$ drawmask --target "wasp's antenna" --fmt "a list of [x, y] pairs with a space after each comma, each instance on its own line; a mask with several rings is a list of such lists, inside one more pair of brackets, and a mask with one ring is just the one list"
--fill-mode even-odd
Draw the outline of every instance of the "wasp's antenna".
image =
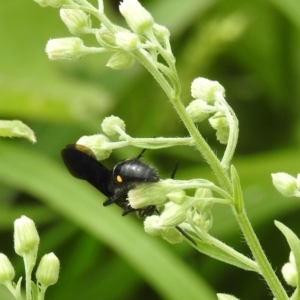
[[143, 149], [139, 155], [138, 155], [136, 159], [140, 159], [143, 155], [147, 149]]
[[175, 165], [170, 177], [171, 179], [175, 179], [174, 178], [178, 169], [179, 163], [177, 160], [175, 163]]

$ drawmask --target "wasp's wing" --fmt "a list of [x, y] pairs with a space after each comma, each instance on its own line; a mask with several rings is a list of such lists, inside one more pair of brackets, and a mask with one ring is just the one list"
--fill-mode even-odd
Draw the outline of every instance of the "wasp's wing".
[[96, 159], [92, 151], [88, 148], [84, 146], [76, 144], [74, 145], [68, 145], [68, 146], [60, 152], [65, 165], [70, 173], [76, 178], [88, 181], [92, 185], [96, 188], [107, 197], [111, 197], [113, 194], [110, 187], [111, 181], [111, 172]]

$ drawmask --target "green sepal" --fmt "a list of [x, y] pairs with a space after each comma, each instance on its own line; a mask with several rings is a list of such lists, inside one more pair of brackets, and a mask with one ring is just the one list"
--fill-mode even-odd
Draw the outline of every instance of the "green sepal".
[[[196, 238], [193, 236], [192, 238], [194, 239], [197, 244], [197, 245], [196, 249], [200, 252], [206, 255], [223, 262], [237, 267], [243, 269], [247, 271], [252, 271], [257, 272], [257, 268], [254, 267], [249, 264], [243, 262], [232, 255], [231, 255], [225, 251], [211, 244], [206, 243], [201, 240]], [[250, 260], [248, 261], [254, 263], [255, 265], [255, 262]]]
[[239, 214], [243, 212], [244, 208], [244, 204], [243, 199], [242, 190], [238, 173], [233, 165], [231, 165], [231, 178], [233, 186], [233, 197], [235, 202], [234, 205], [237, 213]]

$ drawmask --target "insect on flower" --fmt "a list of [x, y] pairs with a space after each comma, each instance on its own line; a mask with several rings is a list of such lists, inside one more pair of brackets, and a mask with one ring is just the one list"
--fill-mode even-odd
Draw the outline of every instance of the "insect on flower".
[[[61, 151], [62, 158], [69, 172], [76, 178], [88, 181], [92, 185], [108, 198], [102, 205], [106, 206], [114, 203], [123, 209], [123, 216], [135, 211], [139, 217], [143, 217], [150, 216], [154, 214], [159, 214], [159, 212], [155, 205], [151, 205], [137, 209], [132, 208], [128, 200], [128, 192], [139, 184], [144, 183], [151, 183], [159, 181], [159, 175], [155, 169], [139, 160], [145, 150], [136, 158], [124, 160], [116, 164], [111, 171], [108, 169], [97, 160], [92, 150], [85, 146], [78, 144], [70, 144]], [[178, 226], [175, 226], [177, 230], [194, 244], [196, 245], [195, 241], [182, 229]], [[175, 170], [172, 175], [172, 178], [174, 176]]]
[[140, 183], [153, 182], [159, 181], [159, 177], [156, 171], [150, 166], [144, 163], [139, 160], [143, 152], [136, 158], [122, 161], [115, 165], [112, 170], [108, 169], [97, 160], [92, 150], [85, 146], [77, 144], [71, 144], [61, 151], [62, 158], [69, 172], [76, 178], [88, 181], [92, 185], [108, 198], [103, 204], [105, 206], [115, 203], [124, 210], [122, 215], [126, 215], [131, 212], [137, 212], [140, 217], [148, 216], [154, 214], [156, 207], [153, 205], [145, 207], [141, 209], [135, 209], [131, 207], [127, 198], [129, 190], [133, 188]]

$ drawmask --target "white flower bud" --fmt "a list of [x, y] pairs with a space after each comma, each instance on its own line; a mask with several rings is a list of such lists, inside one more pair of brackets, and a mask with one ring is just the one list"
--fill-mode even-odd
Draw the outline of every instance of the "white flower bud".
[[183, 237], [181, 233], [175, 228], [168, 228], [164, 230], [162, 234], [162, 237], [170, 243], [172, 244], [181, 243], [183, 241]]
[[179, 191], [174, 191], [169, 193], [166, 195], [169, 200], [177, 204], [181, 204], [185, 202], [186, 200], [186, 194], [184, 190], [177, 190]]
[[82, 34], [86, 33], [89, 31], [87, 30], [91, 28], [91, 21], [89, 15], [82, 11], [83, 10], [75, 9], [61, 9], [60, 12], [60, 16], [63, 22], [65, 23], [69, 30], [73, 35], [78, 36]]
[[122, 134], [125, 130], [126, 126], [124, 121], [118, 117], [111, 115], [113, 116], [106, 117], [102, 122], [101, 126], [104, 133], [109, 136], [113, 136]]
[[213, 195], [212, 191], [208, 188], [198, 188], [195, 193], [195, 197], [197, 198], [201, 198], [203, 199], [207, 198], [211, 198]]
[[15, 272], [13, 267], [7, 256], [2, 253], [0, 253], [0, 284], [4, 284], [8, 282], [11, 282], [15, 276]]
[[100, 29], [99, 29], [95, 32], [95, 36], [100, 45], [104, 46], [106, 48], [113, 47], [111, 48], [115, 50], [115, 35], [110, 32], [105, 26], [106, 25], [101, 24]]
[[295, 258], [293, 252], [291, 251], [289, 255], [289, 262], [293, 264], [295, 267], [296, 265]]
[[218, 130], [229, 127], [228, 121], [225, 116], [222, 112], [216, 112], [209, 120], [210, 125], [216, 130]]
[[212, 127], [217, 131], [216, 133], [217, 139], [220, 143], [225, 144], [227, 144], [229, 135], [229, 126], [227, 118], [226, 118], [222, 112], [217, 112], [215, 115], [210, 118], [209, 117], [209, 122]]
[[285, 280], [290, 286], [297, 287], [298, 277], [297, 268], [296, 270], [295, 260], [294, 256], [292, 252], [290, 252], [289, 261], [289, 262], [284, 264], [281, 271]]
[[280, 173], [275, 173], [271, 174], [272, 178], [273, 184], [275, 187], [280, 193], [286, 197], [294, 197], [292, 196], [300, 197], [300, 191], [298, 190], [296, 178], [288, 174], [283, 172], [278, 172]]
[[78, 140], [76, 144], [83, 145], [91, 149], [97, 160], [103, 160], [109, 157], [112, 151], [110, 147], [109, 146], [110, 141], [107, 137], [101, 134], [97, 134], [95, 135], [87, 136], [83, 136]]
[[127, 31], [120, 31], [115, 34], [115, 41], [116, 45], [120, 47], [123, 50], [128, 52], [136, 50], [141, 45], [139, 39], [139, 37], [134, 33]]
[[36, 143], [36, 139], [34, 133], [27, 125], [22, 122], [18, 120], [0, 120], [0, 136], [3, 137], [11, 137], [9, 138], [17, 137], [26, 138], [32, 142], [32, 143]]
[[144, 221], [144, 228], [145, 232], [152, 236], [157, 236], [162, 234], [163, 230], [161, 226], [159, 224], [159, 216], [157, 215], [151, 215], [153, 216], [148, 216]]
[[44, 286], [47, 287], [51, 285], [54, 285], [57, 281], [59, 276], [59, 272], [60, 264], [58, 259], [53, 252], [48, 254], [44, 255], [41, 260], [36, 272], [36, 277], [39, 283]]
[[229, 127], [225, 127], [227, 128], [223, 128], [219, 130], [217, 130], [216, 135], [217, 140], [222, 144], [226, 144], [225, 145], [228, 143], [229, 135]]
[[186, 220], [187, 213], [185, 207], [182, 205], [170, 202], [165, 205], [165, 209], [164, 210], [160, 216], [160, 225], [164, 227], [173, 227], [178, 225], [182, 223]]
[[39, 244], [40, 240], [39, 236], [34, 223], [33, 221], [25, 216], [20, 217], [22, 218], [17, 219], [14, 223], [14, 245], [15, 251], [18, 255], [23, 256], [32, 251], [37, 252], [37, 248]]
[[107, 63], [106, 66], [111, 68], [112, 69], [121, 70], [130, 68], [133, 64], [135, 60], [134, 59], [131, 55], [125, 52], [119, 52], [115, 54], [111, 56], [111, 57]]
[[140, 184], [128, 192], [128, 199], [132, 208], [136, 209], [143, 208], [150, 205], [154, 205], [159, 206], [164, 204], [168, 201], [166, 195], [170, 190], [167, 189], [163, 181], [162, 181], [157, 182], [144, 184]]
[[136, 0], [125, 0], [120, 4], [119, 9], [124, 18], [126, 19], [127, 23], [131, 29], [135, 32], [139, 34], [142, 34], [151, 29], [154, 23], [154, 21], [150, 13]]
[[152, 236], [155, 236], [162, 235], [162, 237], [170, 243], [175, 244], [175, 243], [179, 243], [183, 241], [183, 237], [177, 229], [172, 227], [173, 228], [163, 228], [160, 224], [159, 219], [160, 221], [160, 217], [156, 215], [152, 215], [154, 216], [149, 216], [145, 219], [144, 224], [144, 228], [145, 232]]
[[153, 31], [156, 37], [159, 41], [165, 42], [165, 40], [169, 40], [170, 36], [170, 33], [168, 29], [164, 26], [160, 25], [156, 23], [154, 23], [153, 27]]
[[87, 47], [84, 46], [83, 42], [80, 38], [74, 37], [70, 37], [66, 38], [61, 38], [49, 40], [46, 46], [46, 52], [50, 60], [77, 60], [83, 56], [86, 52]]
[[199, 122], [201, 122], [209, 117], [209, 114], [214, 113], [216, 112], [216, 108], [214, 106], [208, 105], [206, 101], [199, 99], [197, 99], [193, 101], [186, 107], [186, 111], [187, 113], [194, 123]]
[[193, 98], [197, 99], [201, 99], [205, 101], [210, 104], [212, 104], [217, 100], [216, 97], [217, 94], [220, 93], [224, 96], [225, 94], [225, 89], [221, 86], [219, 82], [215, 81], [212, 81], [208, 79], [199, 77], [195, 79], [192, 83], [191, 88], [191, 94]]

